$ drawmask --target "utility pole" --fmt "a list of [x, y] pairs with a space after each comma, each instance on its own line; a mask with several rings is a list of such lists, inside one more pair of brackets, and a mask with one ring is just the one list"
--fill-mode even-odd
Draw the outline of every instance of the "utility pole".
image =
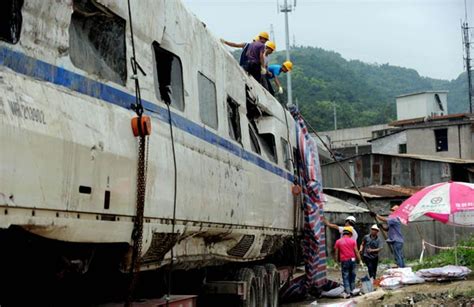
[[[284, 5], [280, 7], [280, 12], [283, 12], [285, 15], [285, 29], [286, 51], [286, 60], [289, 61], [290, 59], [290, 49], [289, 28], [288, 13], [292, 12], [292, 11], [294, 7], [290, 4], [288, 4], [288, 0], [284, 0]], [[291, 76], [291, 72], [287, 72], [287, 94], [288, 100], [287, 105], [289, 106], [293, 104], [292, 97], [292, 89]], [[296, 2], [295, 0], [295, 4], [296, 6]]]
[[270, 37], [273, 42], [277, 41], [276, 40], [274, 32], [274, 29], [273, 24], [270, 24]]
[[334, 121], [334, 130], [337, 130], [337, 118], [336, 103], [335, 99], [333, 99], [333, 105]]
[[465, 20], [462, 24], [461, 26], [463, 34], [463, 44], [465, 51], [465, 65], [467, 73], [468, 93], [469, 112], [473, 114], [473, 103], [472, 99], [473, 95], [472, 82], [471, 69], [472, 69], [471, 65], [471, 61], [470, 52], [471, 44], [469, 34], [469, 28], [467, 20], [467, 11], [466, 0], [465, 3]]

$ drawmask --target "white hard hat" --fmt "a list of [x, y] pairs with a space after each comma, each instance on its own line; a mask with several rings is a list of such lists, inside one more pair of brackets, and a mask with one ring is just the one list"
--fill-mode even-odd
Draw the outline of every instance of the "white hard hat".
[[353, 222], [354, 224], [356, 222], [356, 218], [353, 216], [349, 216], [344, 220], [347, 221], [348, 220]]
[[380, 230], [376, 224], [374, 224], [371, 228], [371, 229], [379, 231]]

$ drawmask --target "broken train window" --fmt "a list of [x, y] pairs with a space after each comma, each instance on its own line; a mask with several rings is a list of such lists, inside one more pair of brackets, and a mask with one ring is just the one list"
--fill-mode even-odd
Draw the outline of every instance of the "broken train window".
[[240, 125], [239, 104], [229, 96], [227, 98], [227, 112], [228, 116], [229, 132], [229, 136], [233, 139], [240, 143], [241, 141], [241, 129]]
[[184, 103], [184, 92], [183, 81], [182, 64], [180, 58], [174, 54], [160, 47], [160, 46], [157, 42], [153, 42], [152, 46], [154, 51], [158, 81], [158, 98], [167, 104], [169, 104], [179, 110], [183, 111], [185, 106]]
[[73, 64], [77, 67], [89, 73], [94, 74], [100, 77], [120, 84], [125, 85], [127, 76], [125, 33], [126, 27], [126, 21], [105, 7], [92, 0], [73, 0], [73, 12], [69, 29], [70, 43], [70, 57]]
[[22, 23], [22, 16], [21, 11], [23, 4], [24, 0], [2, 0], [0, 6], [0, 40], [2, 40], [12, 44], [16, 44], [19, 40], [21, 31]]
[[249, 124], [248, 129], [249, 127], [249, 132], [251, 147], [252, 151], [256, 153], [261, 154], [261, 151], [257, 136], [257, 135], [253, 126], [251, 125], [253, 124]]
[[217, 107], [216, 88], [215, 83], [204, 75], [198, 71], [198, 86], [200, 118], [203, 123], [215, 129], [218, 128]]

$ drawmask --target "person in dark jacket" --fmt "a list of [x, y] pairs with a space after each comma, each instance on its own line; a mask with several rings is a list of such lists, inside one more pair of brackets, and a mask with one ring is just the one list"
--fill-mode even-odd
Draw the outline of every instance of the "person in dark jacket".
[[359, 250], [362, 256], [362, 258], [368, 269], [369, 277], [376, 279], [377, 268], [379, 259], [379, 253], [382, 248], [382, 243], [378, 236], [379, 230], [378, 226], [375, 223], [371, 228], [371, 232], [364, 237]]

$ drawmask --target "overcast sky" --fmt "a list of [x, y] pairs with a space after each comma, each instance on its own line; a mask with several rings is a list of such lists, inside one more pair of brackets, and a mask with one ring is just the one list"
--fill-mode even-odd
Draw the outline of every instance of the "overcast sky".
[[[460, 20], [465, 19], [464, 0], [297, 0], [296, 10], [290, 15], [290, 30], [292, 43], [294, 37], [296, 45], [313, 46], [338, 52], [346, 59], [358, 59], [365, 62], [396, 65], [415, 69], [423, 76], [444, 79], [455, 79], [464, 69]], [[260, 31], [267, 30], [273, 25], [278, 50], [284, 50], [284, 15], [277, 12], [277, 1], [282, 4], [285, 0], [183, 0], [186, 6], [204, 22], [216, 36], [238, 42], [248, 41]], [[474, 26], [474, 0], [467, 0], [469, 25]]]

